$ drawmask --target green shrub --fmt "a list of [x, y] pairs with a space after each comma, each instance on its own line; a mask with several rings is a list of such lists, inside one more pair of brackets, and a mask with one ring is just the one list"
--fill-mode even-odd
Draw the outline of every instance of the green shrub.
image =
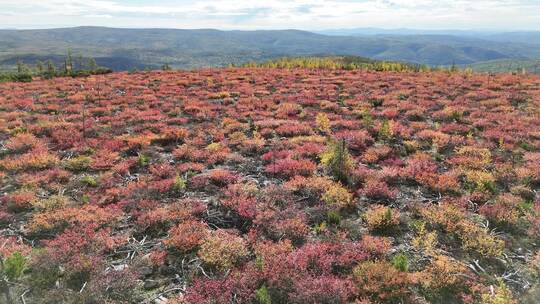
[[330, 172], [336, 179], [344, 183], [348, 183], [351, 172], [354, 166], [354, 162], [347, 148], [344, 140], [340, 140], [336, 141], [331, 141], [328, 146], [327, 150], [322, 154], [320, 158], [322, 163]]
[[187, 183], [185, 179], [179, 175], [177, 175], [173, 184], [171, 188], [172, 191], [177, 192], [182, 192], [186, 189], [187, 185]]
[[85, 185], [86, 185], [90, 187], [97, 187], [98, 183], [96, 179], [94, 177], [90, 176], [86, 176], [80, 181]]
[[81, 198], [82, 203], [85, 204], [86, 204], [90, 203], [90, 196], [86, 194], [83, 194]]
[[26, 264], [26, 260], [24, 256], [19, 252], [15, 252], [9, 257], [3, 261], [2, 270], [3, 273], [8, 279], [13, 280], [17, 279], [22, 276]]
[[369, 101], [373, 107], [381, 107], [383, 105], [384, 101], [384, 99], [380, 98], [373, 98], [369, 100]]
[[407, 255], [403, 253], [401, 253], [397, 255], [392, 259], [392, 264], [396, 269], [404, 272], [408, 271], [409, 267], [409, 263]]
[[329, 211], [327, 214], [327, 223], [333, 225], [339, 225], [341, 222], [341, 215], [336, 211]]
[[64, 167], [68, 170], [72, 171], [73, 172], [82, 172], [87, 171], [89, 167], [91, 162], [91, 158], [87, 156], [77, 156], [79, 157], [72, 158], [64, 162]]
[[318, 224], [316, 226], [315, 224], [314, 231], [315, 233], [319, 235], [324, 233], [328, 229], [326, 220]]
[[270, 304], [272, 303], [271, 298], [267, 289], [266, 286], [263, 286], [257, 290], [256, 293], [256, 299], [258, 304]]
[[149, 163], [149, 157], [143, 154], [139, 154], [138, 159], [138, 165], [141, 167], [146, 167]]
[[394, 135], [393, 128], [393, 121], [385, 120], [384, 120], [378, 131], [378, 138], [382, 140], [388, 140], [392, 139]]

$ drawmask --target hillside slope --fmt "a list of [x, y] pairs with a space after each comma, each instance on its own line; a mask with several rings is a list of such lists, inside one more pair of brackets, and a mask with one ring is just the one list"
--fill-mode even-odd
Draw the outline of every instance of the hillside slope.
[[0, 254], [3, 264], [0, 273], [9, 280], [0, 293], [1, 303], [17, 303], [14, 299], [25, 298], [28, 303], [152, 303], [173, 299], [170, 303], [200, 304], [307, 303], [420, 303], [449, 304], [536, 303], [540, 293], [540, 77], [532, 75], [489, 75], [462, 73], [377, 72], [357, 70], [236, 68], [180, 71], [125, 72], [79, 78], [64, 77], [26, 83], [0, 83]]

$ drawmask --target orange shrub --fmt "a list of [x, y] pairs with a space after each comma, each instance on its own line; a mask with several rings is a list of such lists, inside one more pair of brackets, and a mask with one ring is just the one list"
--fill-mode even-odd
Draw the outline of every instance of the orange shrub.
[[532, 237], [538, 239], [540, 239], [540, 204], [537, 200], [535, 204], [535, 205], [531, 211], [531, 212], [527, 214], [526, 219], [530, 222], [530, 226], [528, 230], [528, 234]]
[[7, 205], [9, 210], [17, 212], [25, 210], [32, 208], [33, 204], [36, 199], [36, 196], [34, 192], [25, 190], [21, 190], [8, 194], [2, 198], [2, 202]]
[[10, 171], [43, 170], [52, 167], [58, 163], [58, 157], [44, 150], [40, 149], [36, 149], [28, 152], [19, 156], [12, 157], [8, 157], [0, 161], [0, 166]]
[[365, 261], [353, 269], [353, 276], [357, 284], [357, 287], [361, 296], [366, 296], [377, 302], [391, 303], [395, 303], [401, 299], [405, 299], [409, 298], [410, 294], [409, 288], [415, 284], [415, 277], [411, 274], [406, 272], [402, 272], [398, 270], [391, 264], [385, 261]]
[[290, 180], [285, 183], [285, 188], [294, 191], [300, 191], [306, 194], [311, 194], [317, 196], [322, 195], [325, 191], [327, 189], [333, 184], [333, 181], [327, 177], [323, 176], [314, 176], [310, 177], [296, 176]]
[[160, 131], [159, 135], [160, 136], [155, 139], [153, 139], [154, 142], [158, 142], [162, 144], [177, 143], [181, 142], [187, 137], [189, 133], [187, 129], [183, 128], [177, 128], [168, 126]]
[[378, 162], [383, 159], [389, 156], [392, 151], [391, 147], [385, 146], [374, 146], [367, 149], [362, 156], [362, 161], [369, 164], [373, 164]]
[[432, 293], [436, 293], [440, 290], [443, 289], [459, 291], [463, 290], [466, 281], [466, 277], [470, 277], [473, 275], [469, 268], [462, 263], [450, 257], [443, 255], [436, 255], [431, 262], [422, 272], [422, 285]]
[[44, 145], [40, 139], [36, 138], [33, 134], [29, 133], [19, 133], [9, 139], [5, 144], [5, 148], [9, 150], [10, 152], [15, 153], [22, 153], [38, 148], [44, 148]]
[[281, 103], [276, 111], [276, 117], [281, 118], [287, 118], [290, 116], [294, 116], [300, 113], [302, 109], [302, 108], [299, 104], [291, 103]]
[[119, 218], [120, 214], [118, 211], [108, 210], [92, 205], [87, 205], [80, 208], [73, 208], [71, 207], [58, 210], [47, 211], [40, 213], [34, 214], [30, 220], [28, 227], [28, 232], [35, 234], [60, 231], [69, 226], [78, 225], [84, 225], [95, 224], [99, 226], [115, 223]]
[[360, 242], [363, 249], [368, 253], [369, 253], [372, 258], [379, 258], [388, 253], [392, 246], [391, 242], [388, 238], [369, 235], [370, 234], [365, 234], [362, 238]]
[[201, 245], [208, 233], [208, 229], [207, 225], [202, 222], [194, 220], [188, 220], [183, 222], [172, 228], [169, 232], [170, 236], [164, 243], [168, 246], [173, 247], [177, 249], [182, 252], [188, 252], [196, 248]]

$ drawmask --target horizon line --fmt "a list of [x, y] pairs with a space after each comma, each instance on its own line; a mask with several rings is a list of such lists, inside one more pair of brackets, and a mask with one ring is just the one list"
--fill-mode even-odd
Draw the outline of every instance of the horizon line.
[[150, 29], [173, 30], [205, 30], [228, 31], [303, 31], [317, 33], [335, 31], [359, 31], [363, 30], [384, 31], [413, 31], [436, 32], [466, 32], [489, 33], [502, 33], [525, 32], [540, 32], [540, 29], [507, 29], [477, 28], [469, 28], [465, 29], [461, 28], [442, 28], [438, 29], [428, 28], [392, 27], [355, 27], [345, 28], [341, 27], [337, 28], [312, 29], [294, 28], [255, 28], [251, 29], [239, 28], [236, 29], [232, 28], [204, 27], [199, 28], [179, 27], [153, 27], [111, 26], [89, 25], [74, 25], [65, 26], [53, 25], [47, 26], [45, 25], [41, 27], [4, 27], [0, 26], [0, 30], [18, 30], [22, 31], [29, 30], [49, 30], [64, 29], [87, 28], [127, 29], [140, 30]]

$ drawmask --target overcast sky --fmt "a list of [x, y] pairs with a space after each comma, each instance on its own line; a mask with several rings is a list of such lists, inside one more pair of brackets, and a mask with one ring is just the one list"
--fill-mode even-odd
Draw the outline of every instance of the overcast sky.
[[160, 1], [136, 0], [0, 0], [0, 28], [42, 28], [93, 25], [117, 27], [139, 27], [246, 29], [278, 29], [291, 28], [311, 30], [365, 27], [435, 29], [539, 30], [540, 30], [540, 0], [345, 0], [333, 1], [311, 0], [279, 0], [275, 1], [261, 0], [205, 0], [197, 1], [191, 0], [181, 1], [166, 0]]

